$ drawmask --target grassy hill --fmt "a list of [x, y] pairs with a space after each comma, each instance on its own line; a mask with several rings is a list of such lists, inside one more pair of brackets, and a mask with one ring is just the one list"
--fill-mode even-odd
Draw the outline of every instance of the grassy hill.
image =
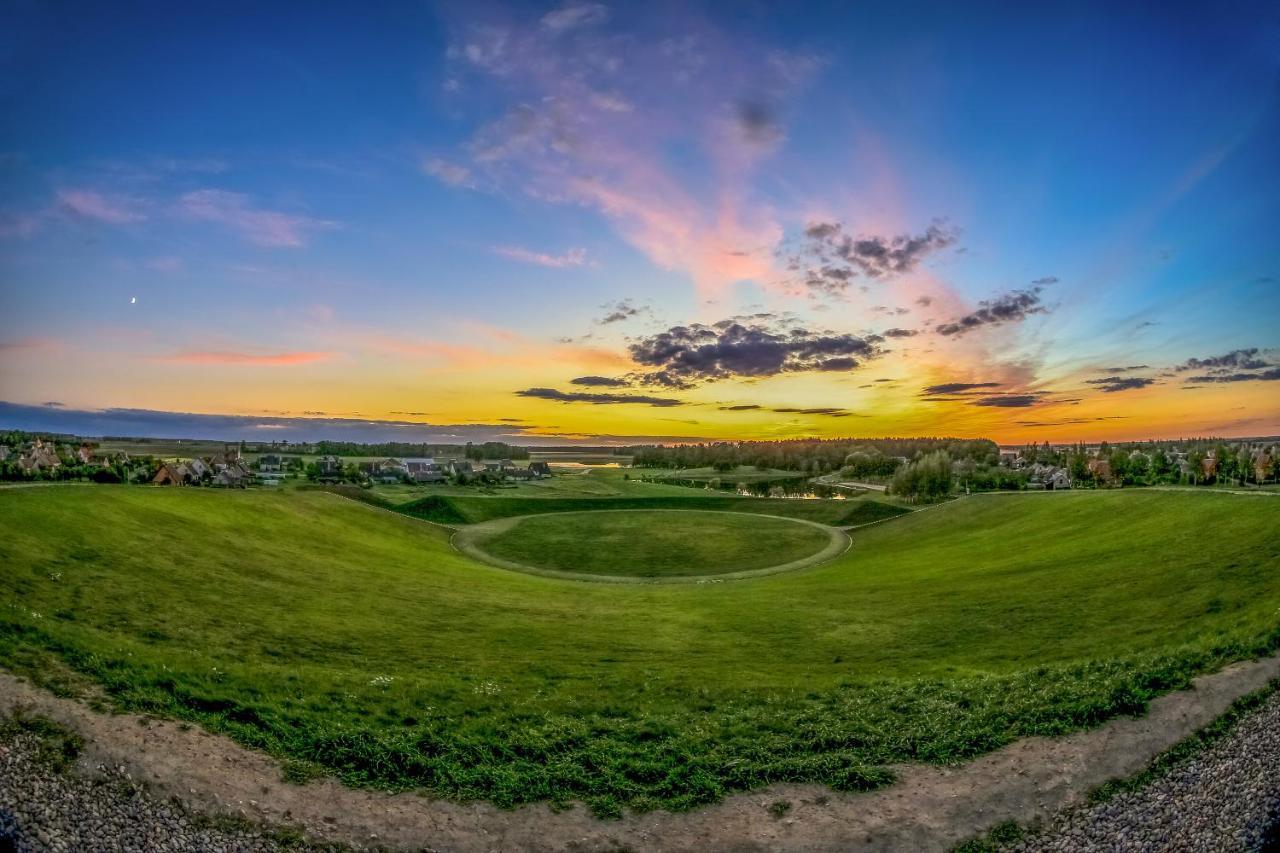
[[836, 526], [856, 525], [901, 515], [909, 511], [898, 506], [868, 499], [839, 501], [750, 498], [704, 494], [696, 490], [683, 489], [681, 494], [672, 496], [612, 497], [593, 498], [452, 496], [430, 496], [394, 506], [399, 512], [443, 524], [476, 523], [514, 516], [609, 509], [678, 509], [741, 512], [798, 518]]
[[500, 803], [584, 800], [600, 814], [631, 808], [685, 808], [784, 779], [856, 788], [883, 783], [894, 761], [956, 761], [1024, 735], [1061, 732], [1141, 709], [1150, 697], [1183, 684], [1195, 672], [1279, 645], [1280, 505], [1275, 499], [1214, 493], [1122, 492], [977, 496], [855, 531], [849, 553], [820, 567], [745, 581], [682, 586], [609, 586], [524, 575], [478, 564], [449, 548], [449, 531], [322, 493], [58, 487], [0, 490], [0, 663], [48, 682], [67, 666], [100, 684], [119, 706], [195, 721], [294, 762], [294, 768], [321, 767], [354, 784], [427, 787], [442, 796]]

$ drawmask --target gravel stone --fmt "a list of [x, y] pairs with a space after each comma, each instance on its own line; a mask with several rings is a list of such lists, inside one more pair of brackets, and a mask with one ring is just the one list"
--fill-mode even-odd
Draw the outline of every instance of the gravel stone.
[[1280, 850], [1280, 691], [1276, 692], [1259, 708], [1245, 716], [1227, 735], [1137, 791], [1122, 793], [1104, 803], [1062, 811], [1042, 830], [1008, 847], [1018, 853], [1047, 850], [1068, 852], [1103, 851], [1110, 853], [1148, 853], [1195, 850], [1204, 853], [1257, 853]]
[[39, 757], [40, 740], [24, 732], [0, 744], [0, 851], [19, 853], [44, 853], [48, 851], [89, 851], [105, 853], [224, 851], [239, 853], [276, 853], [283, 850], [306, 851], [312, 848], [295, 844], [284, 846], [249, 828], [196, 827], [185, 812], [175, 804], [155, 799], [137, 787], [119, 768], [99, 767], [93, 777], [61, 772]]

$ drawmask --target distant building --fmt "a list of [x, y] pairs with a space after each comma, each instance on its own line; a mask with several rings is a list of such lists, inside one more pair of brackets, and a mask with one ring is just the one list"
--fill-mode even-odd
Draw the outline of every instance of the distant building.
[[343, 464], [341, 458], [332, 455], [328, 455], [321, 458], [317, 463], [317, 475], [319, 480], [323, 482], [335, 482], [343, 479]]
[[60, 467], [61, 463], [53, 446], [37, 438], [27, 450], [19, 457], [18, 464], [25, 472], [32, 473], [40, 471], [52, 471]]
[[164, 486], [182, 486], [187, 485], [191, 478], [189, 469], [182, 463], [170, 462], [162, 464], [152, 480], [152, 484]]
[[1109, 460], [1100, 458], [1094, 458], [1087, 461], [1087, 469], [1090, 475], [1100, 482], [1109, 482], [1112, 478], [1112, 473]]
[[260, 472], [267, 473], [277, 473], [281, 471], [283, 466], [282, 458], [276, 454], [263, 454], [258, 461], [258, 467]]
[[528, 468], [536, 478], [545, 478], [551, 476], [551, 470], [549, 464], [545, 461], [534, 461], [529, 464]]

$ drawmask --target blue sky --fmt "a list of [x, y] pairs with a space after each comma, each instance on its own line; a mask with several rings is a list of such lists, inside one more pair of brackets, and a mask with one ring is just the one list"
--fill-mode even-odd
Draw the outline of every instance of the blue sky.
[[[235, 5], [194, 9], [152, 3], [105, 7], [10, 2], [3, 7], [0, 148], [0, 398], [21, 407], [61, 403], [59, 421], [112, 408], [216, 416], [297, 418], [300, 433], [332, 428], [306, 418], [420, 422], [431, 429], [464, 424], [518, 436], [786, 437], [799, 434], [949, 432], [1015, 439], [1280, 432], [1276, 386], [1280, 199], [1279, 12], [1273, 4], [1011, 7], [949, 4], [568, 4]], [[908, 246], [889, 267], [814, 236], [823, 222], [870, 248]], [[926, 388], [957, 383], [993, 387], [992, 395], [931, 399]], [[659, 335], [697, 326], [681, 354], [658, 356]], [[1111, 367], [1139, 367], [1126, 388], [1098, 382]], [[1185, 365], [1245, 352], [1199, 375]], [[608, 387], [572, 381], [604, 375]]]

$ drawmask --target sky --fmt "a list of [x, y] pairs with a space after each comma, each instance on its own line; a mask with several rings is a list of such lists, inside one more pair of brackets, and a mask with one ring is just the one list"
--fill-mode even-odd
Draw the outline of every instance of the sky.
[[1003, 443], [1280, 434], [1280, 7], [1275, 4], [683, 3], [74, 4], [0, 1], [0, 426], [111, 435], [433, 441], [498, 439], [530, 444], [907, 435], [985, 436]]

